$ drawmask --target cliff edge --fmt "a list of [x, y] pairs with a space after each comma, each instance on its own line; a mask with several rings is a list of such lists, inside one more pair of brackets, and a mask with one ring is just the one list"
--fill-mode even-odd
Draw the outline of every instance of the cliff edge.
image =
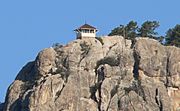
[[180, 48], [169, 46], [164, 46], [152, 39], [144, 38], [139, 38], [133, 41], [127, 40], [120, 36], [110, 36], [112, 37], [107, 37], [76, 40], [71, 42], [64, 46], [58, 46], [45, 49], [40, 52], [37, 57], [36, 60], [28, 63], [22, 69], [17, 76], [14, 82], [9, 86], [6, 97], [5, 102], [2, 106], [3, 111], [180, 111]]

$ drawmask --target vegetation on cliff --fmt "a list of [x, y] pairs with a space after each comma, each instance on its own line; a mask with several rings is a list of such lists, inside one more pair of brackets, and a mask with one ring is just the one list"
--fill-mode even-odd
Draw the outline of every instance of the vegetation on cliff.
[[137, 22], [133, 21], [130, 21], [127, 25], [123, 25], [121, 24], [120, 26], [116, 27], [108, 34], [109, 36], [118, 35], [125, 37], [127, 39], [135, 40], [134, 39], [134, 38], [139, 37], [147, 37], [152, 38], [157, 40], [161, 43], [165, 45], [169, 45], [173, 46], [180, 47], [180, 26], [178, 23], [174, 28], [170, 28], [166, 33], [165, 36], [161, 35], [158, 35], [158, 32], [156, 30], [160, 25], [158, 21], [146, 21], [140, 26], [137, 25]]

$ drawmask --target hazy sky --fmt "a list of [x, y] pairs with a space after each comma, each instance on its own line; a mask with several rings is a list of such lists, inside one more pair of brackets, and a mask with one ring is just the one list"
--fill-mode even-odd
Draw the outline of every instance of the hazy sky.
[[85, 21], [90, 24], [91, 24], [99, 29], [98, 35], [107, 35], [111, 29], [121, 24], [126, 24], [131, 20], [135, 20], [140, 24], [147, 20], [155, 20], [159, 21], [161, 25], [158, 30], [160, 34], [164, 34], [167, 29], [174, 26], [176, 24], [180, 23], [180, 0], [1, 0], [0, 3], [0, 69], [0, 101], [3, 102], [4, 100], [6, 91], [8, 87], [13, 81], [20, 70], [27, 62], [34, 60], [38, 52], [44, 48], [52, 46], [53, 43], [59, 43], [64, 44], [75, 39], [75, 34], [73, 30], [84, 23]]

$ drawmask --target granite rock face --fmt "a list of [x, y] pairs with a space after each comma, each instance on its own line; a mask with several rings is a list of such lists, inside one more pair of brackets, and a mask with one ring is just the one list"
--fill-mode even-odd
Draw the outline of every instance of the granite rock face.
[[4, 106], [3, 111], [134, 111], [180, 111], [180, 49], [175, 47], [169, 47], [163, 46], [155, 40], [144, 38], [139, 38], [134, 41], [126, 40], [119, 36], [112, 36], [110, 37], [94, 38], [75, 40], [64, 46], [57, 46], [53, 48], [49, 48], [45, 49], [39, 53], [35, 61], [29, 63], [20, 71], [15, 80], [8, 89]]

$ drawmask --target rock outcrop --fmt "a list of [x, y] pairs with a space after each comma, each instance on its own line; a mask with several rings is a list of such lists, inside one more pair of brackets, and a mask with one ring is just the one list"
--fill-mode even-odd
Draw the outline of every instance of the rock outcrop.
[[92, 38], [73, 41], [64, 46], [58, 46], [45, 49], [39, 53], [35, 61], [30, 62], [20, 71], [15, 80], [8, 89], [4, 106], [3, 111], [180, 111], [180, 48], [163, 46], [158, 42], [154, 40], [146, 38], [139, 38], [134, 41], [126, 40], [119, 36], [110, 36], [112, 37]]

